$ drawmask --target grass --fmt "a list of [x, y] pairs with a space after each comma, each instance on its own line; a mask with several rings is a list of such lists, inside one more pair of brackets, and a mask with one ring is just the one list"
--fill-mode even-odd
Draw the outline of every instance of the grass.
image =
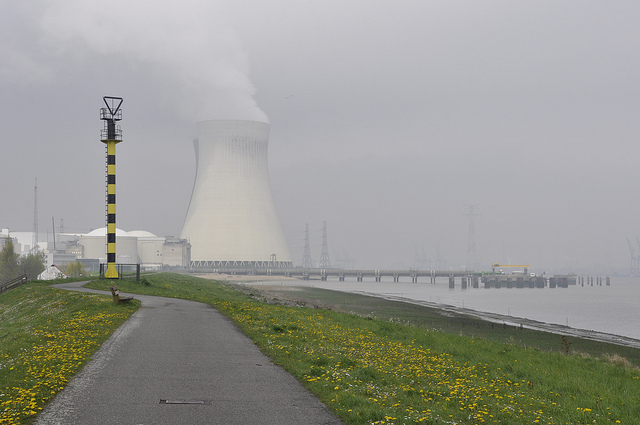
[[86, 363], [100, 346], [138, 307], [139, 303], [115, 307], [110, 296], [87, 294], [50, 288], [50, 282], [31, 282], [0, 295], [0, 424], [28, 424]]
[[268, 297], [284, 301], [293, 301], [303, 305], [320, 306], [338, 311], [377, 318], [386, 321], [407, 324], [470, 337], [550, 351], [585, 354], [597, 357], [608, 356], [614, 361], [628, 362], [640, 368], [640, 349], [571, 337], [564, 337], [552, 333], [485, 321], [474, 317], [449, 311], [445, 312], [441, 309], [389, 300], [376, 297], [310, 287], [290, 287], [273, 285], [262, 291]]
[[[601, 356], [568, 355], [556, 335], [557, 352], [524, 346], [515, 340], [505, 343], [478, 336], [467, 336], [435, 330], [415, 322], [410, 326], [375, 315], [350, 314], [321, 308], [308, 308], [269, 303], [258, 293], [243, 293], [227, 285], [183, 275], [161, 274], [147, 277], [148, 286], [125, 281], [118, 283], [121, 291], [190, 299], [208, 303], [232, 319], [276, 363], [288, 370], [348, 424], [399, 424], [403, 423], [454, 424], [508, 423], [583, 424], [637, 423], [640, 416], [640, 371], [624, 362], [615, 363]], [[92, 282], [91, 287], [105, 289], [111, 282]], [[421, 315], [410, 308], [416, 321]], [[402, 309], [394, 306], [393, 317]]]

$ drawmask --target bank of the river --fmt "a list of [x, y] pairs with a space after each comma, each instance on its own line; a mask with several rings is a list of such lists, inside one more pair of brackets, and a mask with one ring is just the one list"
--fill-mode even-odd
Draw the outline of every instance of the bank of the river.
[[[296, 308], [300, 302], [290, 298], [279, 301], [272, 295], [241, 284], [242, 291], [233, 290], [239, 286], [172, 274], [160, 274], [147, 278], [149, 286], [128, 282], [119, 283], [121, 291], [190, 299], [208, 303], [226, 315], [272, 359], [298, 379], [347, 424], [458, 423], [509, 423], [584, 424], [635, 423], [640, 414], [640, 396], [637, 392], [640, 372], [617, 355], [599, 356], [572, 355], [576, 342], [548, 333], [561, 348], [555, 352], [534, 348], [525, 341], [536, 342], [536, 331], [507, 327], [514, 337], [508, 342], [497, 342], [477, 334], [478, 329], [498, 330], [500, 326], [446, 312], [432, 312], [442, 326], [450, 326], [451, 333], [430, 329], [436, 326], [418, 326], [409, 316], [424, 319], [426, 307], [352, 294], [350, 314], [326, 308]], [[462, 328], [476, 332], [474, 338], [458, 334]], [[95, 282], [91, 287], [104, 289], [109, 282]], [[366, 308], [366, 314], [356, 314], [355, 307]], [[335, 293], [327, 295], [343, 299], [345, 294]], [[403, 326], [402, 321], [408, 321], [412, 326]], [[600, 344], [589, 340], [586, 344]]]
[[619, 356], [640, 367], [640, 341], [621, 336], [579, 329], [522, 318], [492, 313], [481, 312], [460, 307], [410, 299], [396, 296], [351, 293], [306, 286], [273, 285], [263, 282], [255, 285], [250, 282], [243, 282], [237, 287], [248, 287], [267, 298], [282, 302], [328, 308], [343, 312], [379, 318], [385, 320], [419, 326], [472, 337], [480, 337], [498, 342], [509, 343], [517, 343], [523, 346], [558, 352], [572, 351], [596, 356], [607, 355]]

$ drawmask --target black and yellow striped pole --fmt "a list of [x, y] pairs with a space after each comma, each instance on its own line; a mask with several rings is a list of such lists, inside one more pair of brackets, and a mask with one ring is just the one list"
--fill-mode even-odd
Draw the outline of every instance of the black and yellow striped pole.
[[124, 99], [115, 97], [104, 97], [103, 100], [107, 107], [101, 109], [101, 119], [105, 121], [105, 126], [101, 133], [101, 141], [106, 144], [107, 155], [106, 156], [106, 227], [107, 225], [106, 240], [107, 268], [103, 276], [108, 279], [116, 279], [119, 277], [116, 265], [116, 168], [116, 144], [122, 142], [122, 133], [120, 127], [116, 125], [116, 122], [121, 120], [122, 114], [120, 107]]

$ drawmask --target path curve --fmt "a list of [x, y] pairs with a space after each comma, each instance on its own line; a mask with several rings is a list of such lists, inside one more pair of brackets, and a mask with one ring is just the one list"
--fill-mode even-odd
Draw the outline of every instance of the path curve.
[[[132, 294], [128, 294], [143, 302], [141, 308], [104, 343], [86, 366], [57, 396], [38, 417], [36, 425], [63, 424], [101, 425], [120, 424], [146, 425], [175, 424], [277, 424], [281, 425], [294, 424], [326, 425], [343, 424], [325, 406], [288, 373], [270, 361], [231, 321], [209, 305], [187, 300]], [[81, 287], [86, 281], [53, 285], [63, 289], [104, 294], [110, 293]]]

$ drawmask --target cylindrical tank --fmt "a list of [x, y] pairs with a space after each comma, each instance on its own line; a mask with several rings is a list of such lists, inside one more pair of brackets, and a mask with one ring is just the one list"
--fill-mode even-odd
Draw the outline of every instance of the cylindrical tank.
[[192, 265], [196, 267], [251, 266], [291, 267], [290, 255], [272, 197], [269, 179], [267, 151], [270, 125], [262, 122], [234, 120], [211, 120], [197, 123], [198, 138], [194, 143], [196, 158], [196, 175], [192, 194], [181, 237], [190, 241]]
[[[79, 237], [79, 243], [83, 246], [84, 252], [84, 258], [96, 258], [103, 262], [107, 260], [105, 253], [105, 236], [107, 232], [106, 228], [102, 227], [94, 230], [87, 234]], [[116, 241], [116, 258], [118, 263], [122, 263], [125, 256], [131, 264], [139, 262], [137, 251], [137, 238], [131, 236], [126, 232], [120, 229], [115, 229]]]

